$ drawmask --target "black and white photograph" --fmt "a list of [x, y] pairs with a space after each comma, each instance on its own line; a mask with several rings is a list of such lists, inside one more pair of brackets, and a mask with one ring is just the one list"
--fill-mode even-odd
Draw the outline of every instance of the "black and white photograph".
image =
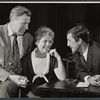
[[100, 97], [100, 2], [0, 2], [0, 98], [14, 98], [27, 99], [32, 98], [37, 100], [41, 98], [46, 100], [55, 98], [57, 100], [57, 98], [67, 100], [76, 100], [77, 98], [90, 100], [90, 98], [99, 99]]

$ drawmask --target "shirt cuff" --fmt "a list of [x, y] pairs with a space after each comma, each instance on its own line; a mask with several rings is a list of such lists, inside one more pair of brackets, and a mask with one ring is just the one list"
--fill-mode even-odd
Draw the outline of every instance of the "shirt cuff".
[[88, 83], [89, 83], [88, 80], [89, 76], [90, 77], [92, 76], [88, 75], [84, 77], [84, 81]]

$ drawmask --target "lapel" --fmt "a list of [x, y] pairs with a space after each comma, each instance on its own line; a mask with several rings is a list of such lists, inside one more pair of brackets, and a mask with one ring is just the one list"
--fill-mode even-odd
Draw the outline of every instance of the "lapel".
[[91, 42], [90, 41], [89, 46], [87, 57], [87, 61], [86, 66], [83, 64], [80, 58], [80, 54], [78, 52], [77, 54], [77, 58], [80, 63], [82, 66], [84, 68], [88, 71], [90, 71], [92, 62], [93, 56], [92, 57], [93, 47], [93, 43]]
[[92, 62], [93, 56], [92, 55], [93, 49], [93, 45], [92, 41], [89, 45], [89, 47], [87, 57], [87, 63], [88, 69], [90, 72]]
[[82, 68], [85, 68], [83, 69], [88, 70], [87, 64], [85, 65], [83, 64], [80, 58], [80, 54], [77, 52], [76, 56], [78, 61], [82, 66]]
[[3, 36], [4, 34], [3, 41], [4, 39], [5, 48], [7, 48], [8, 52], [9, 53], [10, 53], [11, 58], [12, 56], [11, 46], [10, 37], [8, 35], [8, 25], [7, 23], [4, 27], [4, 31]]
[[3, 68], [4, 66], [4, 48], [0, 43], [0, 63], [2, 66]]

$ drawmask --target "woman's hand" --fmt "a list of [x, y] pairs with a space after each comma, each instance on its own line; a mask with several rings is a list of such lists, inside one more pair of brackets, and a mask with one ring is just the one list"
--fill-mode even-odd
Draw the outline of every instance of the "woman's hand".
[[9, 75], [9, 79], [13, 81], [14, 83], [20, 87], [26, 88], [25, 87], [27, 86], [27, 82], [30, 81], [26, 78], [28, 77], [17, 75]]
[[51, 49], [49, 52], [51, 56], [53, 56], [57, 58], [57, 60], [61, 60], [61, 58], [59, 54], [57, 53], [56, 49]]

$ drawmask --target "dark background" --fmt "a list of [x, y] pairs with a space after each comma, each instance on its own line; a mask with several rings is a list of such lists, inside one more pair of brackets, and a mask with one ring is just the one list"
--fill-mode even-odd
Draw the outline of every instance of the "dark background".
[[[99, 43], [100, 43], [100, 9], [100, 4], [98, 3], [22, 3], [18, 2], [20, 3], [0, 3], [0, 24], [4, 24], [8, 22], [9, 22], [9, 14], [12, 8], [18, 5], [21, 5], [26, 7], [30, 9], [32, 13], [32, 17], [31, 22], [29, 26], [29, 31], [32, 35], [33, 36], [35, 31], [40, 27], [40, 26], [45, 25], [51, 28], [55, 33], [55, 37], [54, 44], [52, 48], [56, 48], [58, 52], [61, 56], [62, 57], [66, 57], [66, 54], [71, 52], [70, 48], [67, 47], [66, 34], [67, 31], [74, 26], [81, 23], [85, 25], [90, 30], [91, 34], [91, 38]], [[33, 43], [33, 47], [34, 49], [34, 45]]]

